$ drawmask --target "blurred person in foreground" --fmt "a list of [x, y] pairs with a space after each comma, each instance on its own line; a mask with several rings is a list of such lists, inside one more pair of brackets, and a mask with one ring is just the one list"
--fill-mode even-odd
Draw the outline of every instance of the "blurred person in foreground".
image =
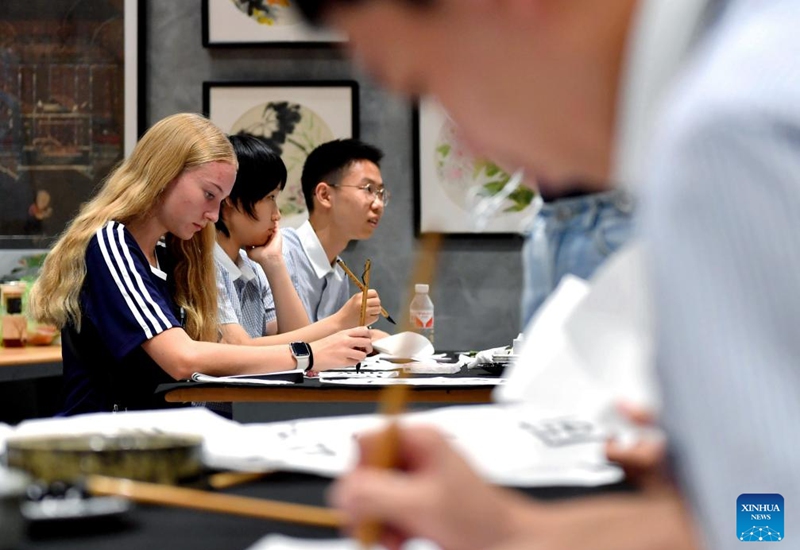
[[[800, 265], [800, 147], [800, 34], [800, 0], [608, 0], [298, 0], [298, 4], [311, 20], [323, 20], [349, 34], [349, 46], [373, 77], [401, 93], [435, 95], [477, 150], [511, 168], [519, 167], [547, 182], [591, 181], [638, 185], [641, 210], [637, 213], [646, 245], [655, 301], [657, 362], [665, 402], [663, 422], [668, 434], [668, 475], [650, 466], [641, 492], [544, 505], [484, 484], [436, 432], [419, 429], [401, 431], [401, 471], [378, 471], [362, 465], [336, 485], [332, 498], [356, 523], [372, 517], [388, 525], [384, 540], [391, 545], [409, 536], [427, 536], [448, 549], [495, 548], [738, 548], [737, 497], [744, 493], [781, 493], [790, 504], [800, 498], [800, 437], [794, 425], [800, 417], [800, 341], [793, 332], [800, 322], [800, 296], [795, 287]], [[785, 525], [800, 525], [800, 508], [787, 504]], [[366, 452], [376, 439], [368, 436], [360, 443]], [[666, 14], [676, 23], [665, 35]], [[635, 71], [645, 83], [630, 80]]]

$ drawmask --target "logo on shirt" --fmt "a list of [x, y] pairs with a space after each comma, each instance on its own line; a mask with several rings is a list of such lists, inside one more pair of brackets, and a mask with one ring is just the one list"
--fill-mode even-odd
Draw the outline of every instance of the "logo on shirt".
[[737, 502], [737, 537], [740, 541], [749, 542], [773, 542], [782, 541], [784, 537], [784, 497], [779, 494], [746, 494], [739, 495]]

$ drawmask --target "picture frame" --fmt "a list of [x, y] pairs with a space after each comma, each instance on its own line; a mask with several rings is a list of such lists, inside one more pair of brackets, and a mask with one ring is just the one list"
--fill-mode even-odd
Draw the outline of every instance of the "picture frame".
[[36, 2], [4, 2], [0, 8], [0, 146], [0, 229], [0, 249], [47, 249], [114, 166], [132, 150], [146, 123], [145, 100], [145, 0], [124, 0], [117, 2], [102, 0], [85, 0], [79, 4], [57, 3], [44, 13]]
[[265, 138], [280, 153], [288, 172], [287, 183], [278, 200], [284, 226], [297, 227], [308, 217], [300, 181], [303, 165], [308, 154], [320, 144], [335, 139], [359, 137], [359, 85], [354, 80], [325, 80], [320, 81], [260, 81], [256, 82], [238, 81], [208, 81], [203, 83], [203, 110], [205, 115], [227, 133], [247, 132]]
[[267, 0], [202, 0], [202, 44], [206, 48], [257, 47], [273, 46], [280, 47], [329, 47], [347, 40], [343, 34], [331, 30], [316, 29], [307, 24], [291, 0], [284, 2], [271, 2]]
[[414, 202], [415, 234], [439, 233], [451, 236], [508, 236], [519, 235], [531, 213], [535, 191], [521, 185], [507, 198], [502, 200], [497, 211], [477, 225], [475, 212], [482, 207], [481, 202], [498, 193], [513, 178], [495, 163], [474, 157], [459, 138], [456, 127], [436, 101], [428, 98], [422, 98], [414, 104], [413, 125], [414, 180], [415, 184]]

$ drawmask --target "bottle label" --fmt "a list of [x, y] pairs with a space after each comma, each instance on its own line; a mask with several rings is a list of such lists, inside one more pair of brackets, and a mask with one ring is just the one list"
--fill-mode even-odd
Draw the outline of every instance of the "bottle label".
[[426, 312], [421, 312], [414, 315], [414, 324], [415, 328], [433, 328], [434, 324], [433, 314]]

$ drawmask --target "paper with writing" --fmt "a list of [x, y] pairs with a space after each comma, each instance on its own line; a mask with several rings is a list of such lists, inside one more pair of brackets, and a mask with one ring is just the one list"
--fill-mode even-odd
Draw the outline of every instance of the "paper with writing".
[[[386, 421], [379, 415], [344, 416], [260, 424], [240, 424], [223, 418], [206, 409], [188, 409], [119, 413], [98, 413], [73, 417], [26, 421], [10, 431], [13, 436], [62, 434], [109, 433], [134, 430], [156, 433], [187, 433], [203, 436], [203, 460], [209, 467], [230, 470], [255, 471], [278, 469], [338, 477], [355, 464], [357, 453], [355, 438], [359, 433], [380, 428]], [[530, 406], [479, 405], [460, 407], [450, 407], [409, 414], [401, 422], [432, 425], [443, 431], [481, 475], [492, 482], [512, 486], [541, 486], [564, 485], [592, 486], [616, 482], [622, 478], [621, 470], [605, 462], [602, 442], [603, 426], [593, 419], [570, 415], [569, 422], [586, 422], [597, 439], [577, 439], [558, 445], [545, 442], [532, 426], [541, 431], [563, 418], [544, 414]]]

